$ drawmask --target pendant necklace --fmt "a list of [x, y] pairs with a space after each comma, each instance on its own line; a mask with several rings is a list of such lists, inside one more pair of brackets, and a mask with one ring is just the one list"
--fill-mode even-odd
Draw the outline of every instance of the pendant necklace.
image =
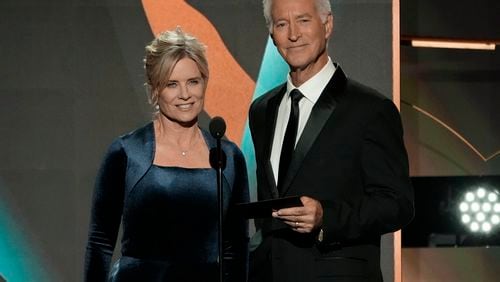
[[194, 143], [190, 144], [190, 146], [186, 149], [185, 150], [181, 149], [181, 155], [184, 157], [186, 157], [189, 151], [193, 146], [197, 144], [199, 137], [199, 133], [195, 136], [197, 136], [196, 141], [195, 139]]

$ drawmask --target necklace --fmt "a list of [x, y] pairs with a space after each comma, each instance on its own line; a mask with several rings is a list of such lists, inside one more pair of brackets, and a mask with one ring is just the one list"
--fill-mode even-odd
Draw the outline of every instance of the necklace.
[[181, 148], [180, 150], [181, 156], [186, 157], [191, 148], [192, 148], [197, 144], [199, 139], [200, 139], [199, 133], [195, 135], [197, 136], [196, 137], [194, 142], [190, 144], [188, 148], [187, 149], [183, 149]]
[[[188, 146], [185, 148], [182, 147], [180, 143], [181, 140], [175, 141], [176, 138], [165, 138], [167, 137], [163, 134], [164, 130], [160, 121], [157, 126], [158, 126], [158, 135], [157, 140], [162, 140], [161, 143], [162, 143], [167, 147], [169, 151], [175, 152], [175, 154], [181, 153], [180, 154], [180, 156], [184, 157], [188, 156], [190, 151], [194, 148], [202, 137], [201, 136], [201, 131], [197, 130], [192, 138], [186, 137], [187, 138], [192, 140], [192, 142], [189, 142]], [[181, 139], [184, 140], [186, 139]]]

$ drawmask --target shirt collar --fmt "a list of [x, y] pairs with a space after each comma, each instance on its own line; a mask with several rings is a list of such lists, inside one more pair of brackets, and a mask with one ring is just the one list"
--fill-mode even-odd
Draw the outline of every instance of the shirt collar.
[[294, 89], [298, 89], [304, 96], [308, 100], [315, 104], [319, 98], [322, 92], [330, 80], [334, 73], [336, 69], [336, 67], [328, 56], [328, 61], [322, 69], [312, 77], [301, 85], [302, 86], [297, 87], [293, 85], [290, 75], [288, 73], [287, 80], [287, 90], [286, 97]]

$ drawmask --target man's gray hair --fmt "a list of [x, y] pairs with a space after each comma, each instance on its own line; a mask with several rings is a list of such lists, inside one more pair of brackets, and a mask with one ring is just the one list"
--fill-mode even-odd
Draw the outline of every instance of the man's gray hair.
[[[331, 15], [331, 7], [330, 0], [314, 0], [316, 5], [316, 8], [319, 13], [321, 17], [322, 22], [326, 22], [326, 18], [330, 13]], [[263, 12], [269, 32], [272, 33], [273, 21], [271, 11], [273, 0], [264, 0], [262, 1], [263, 5]]]

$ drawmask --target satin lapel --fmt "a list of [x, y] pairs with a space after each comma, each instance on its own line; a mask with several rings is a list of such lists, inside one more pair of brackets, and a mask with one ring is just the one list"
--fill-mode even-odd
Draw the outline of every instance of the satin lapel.
[[304, 129], [296, 146], [284, 184], [285, 189], [282, 191], [282, 195], [286, 194], [290, 188], [290, 185], [302, 164], [303, 160], [311, 148], [327, 121], [333, 113], [337, 103], [336, 97], [343, 93], [346, 82], [346, 77], [340, 67], [337, 67], [336, 71], [325, 88], [314, 106]]
[[143, 176], [151, 166], [153, 161], [155, 148], [154, 139], [154, 130], [153, 123], [151, 122], [145, 126], [123, 137], [123, 141], [125, 145], [125, 149], [128, 157], [127, 164], [126, 185], [127, 189], [132, 189], [135, 185]]
[[266, 142], [263, 143], [268, 145], [267, 146], [264, 153], [265, 153], [263, 160], [265, 160], [265, 172], [269, 185], [270, 191], [274, 198], [278, 198], [279, 194], [277, 189], [276, 182], [272, 168], [270, 160], [277, 118], [279, 105], [282, 98], [286, 91], [286, 85], [283, 85], [283, 87], [279, 88], [274, 96], [275, 97], [270, 98], [266, 110], [265, 127], [265, 134]]

